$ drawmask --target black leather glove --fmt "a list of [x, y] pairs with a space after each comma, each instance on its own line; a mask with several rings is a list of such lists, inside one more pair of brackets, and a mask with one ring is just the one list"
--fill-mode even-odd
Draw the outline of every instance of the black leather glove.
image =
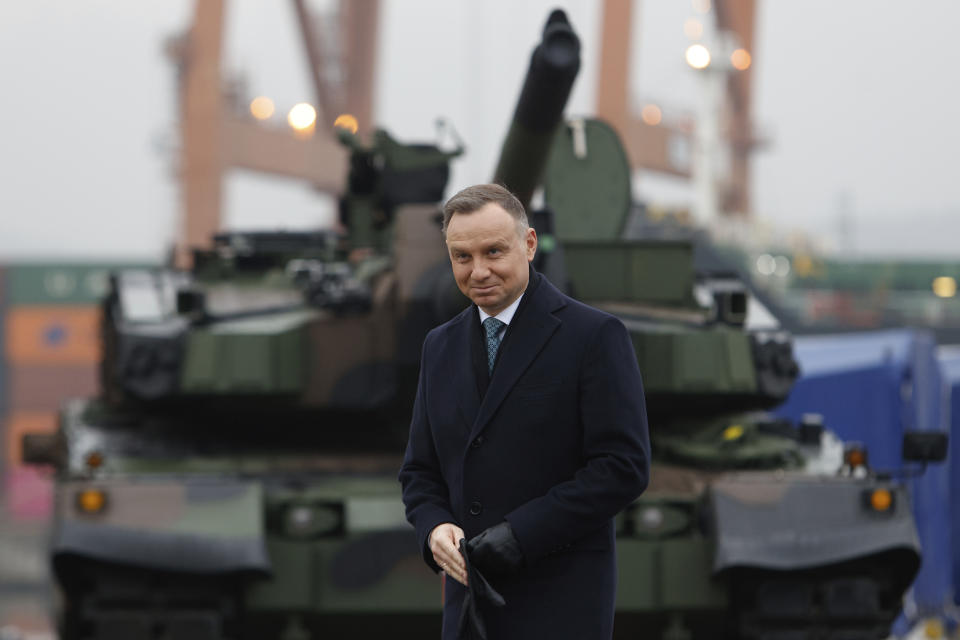
[[516, 573], [523, 565], [523, 555], [518, 541], [509, 522], [504, 521], [485, 530], [467, 542], [467, 549], [471, 562], [483, 571], [489, 574], [505, 574]]
[[458, 640], [487, 640], [486, 626], [481, 609], [480, 603], [484, 603], [488, 606], [501, 607], [505, 605], [505, 601], [501, 594], [490, 585], [476, 566], [471, 563], [467, 550], [467, 542], [461, 538], [459, 548], [465, 562], [468, 579], [468, 586], [466, 595], [463, 602], [458, 627]]

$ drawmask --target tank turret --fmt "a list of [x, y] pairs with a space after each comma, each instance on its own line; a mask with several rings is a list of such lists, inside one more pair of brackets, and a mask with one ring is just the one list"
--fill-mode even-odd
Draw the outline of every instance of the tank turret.
[[[215, 235], [211, 249], [195, 251], [193, 271], [153, 270], [125, 271], [114, 275], [104, 305], [104, 354], [102, 372], [103, 397], [112, 404], [136, 403], [210, 411], [342, 410], [376, 410], [398, 400], [399, 379], [405, 372], [399, 369], [396, 346], [404, 330], [424, 334], [440, 317], [420, 318], [420, 328], [403, 324], [427, 265], [410, 263], [417, 258], [416, 236], [431, 236], [440, 245], [436, 214], [448, 177], [448, 162], [462, 151], [462, 146], [446, 152], [433, 145], [403, 145], [378, 129], [370, 146], [362, 145], [352, 134], [342, 131], [341, 140], [351, 148], [351, 168], [346, 191], [340, 202], [341, 231], [291, 232], [232, 232]], [[433, 250], [434, 262], [444, 254]]]

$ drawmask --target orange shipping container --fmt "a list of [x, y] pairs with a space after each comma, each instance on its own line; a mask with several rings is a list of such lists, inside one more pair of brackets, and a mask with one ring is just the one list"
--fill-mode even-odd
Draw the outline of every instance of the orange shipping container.
[[98, 367], [92, 364], [55, 366], [23, 365], [8, 368], [6, 374], [8, 383], [7, 394], [7, 406], [12, 411], [57, 410], [66, 399], [76, 397], [86, 397], [95, 395], [98, 387]]
[[44, 306], [40, 307], [12, 307], [7, 309], [5, 327], [5, 352], [8, 365], [96, 364], [100, 357], [100, 337], [99, 330], [100, 308], [96, 306], [66, 307]]
[[[0, 348], [0, 425], [6, 410], [6, 367], [4, 350]], [[5, 268], [0, 264], [0, 336], [5, 335], [5, 299], [6, 277]]]

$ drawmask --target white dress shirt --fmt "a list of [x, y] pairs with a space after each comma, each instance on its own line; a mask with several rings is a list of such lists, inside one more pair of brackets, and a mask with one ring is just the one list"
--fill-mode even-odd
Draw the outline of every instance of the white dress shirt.
[[[497, 336], [498, 340], [502, 339], [516, 311], [525, 292], [524, 292], [512, 303], [494, 317], [504, 323]], [[491, 316], [482, 309], [478, 307], [481, 326], [486, 319]]]

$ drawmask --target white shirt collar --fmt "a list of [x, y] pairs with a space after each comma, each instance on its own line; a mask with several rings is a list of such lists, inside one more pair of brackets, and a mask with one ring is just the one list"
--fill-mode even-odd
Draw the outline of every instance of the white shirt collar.
[[[525, 292], [524, 292], [512, 303], [494, 317], [502, 322], [506, 325], [509, 325], [516, 311]], [[490, 315], [478, 307], [481, 325]], [[502, 329], [505, 330], [506, 326]]]

